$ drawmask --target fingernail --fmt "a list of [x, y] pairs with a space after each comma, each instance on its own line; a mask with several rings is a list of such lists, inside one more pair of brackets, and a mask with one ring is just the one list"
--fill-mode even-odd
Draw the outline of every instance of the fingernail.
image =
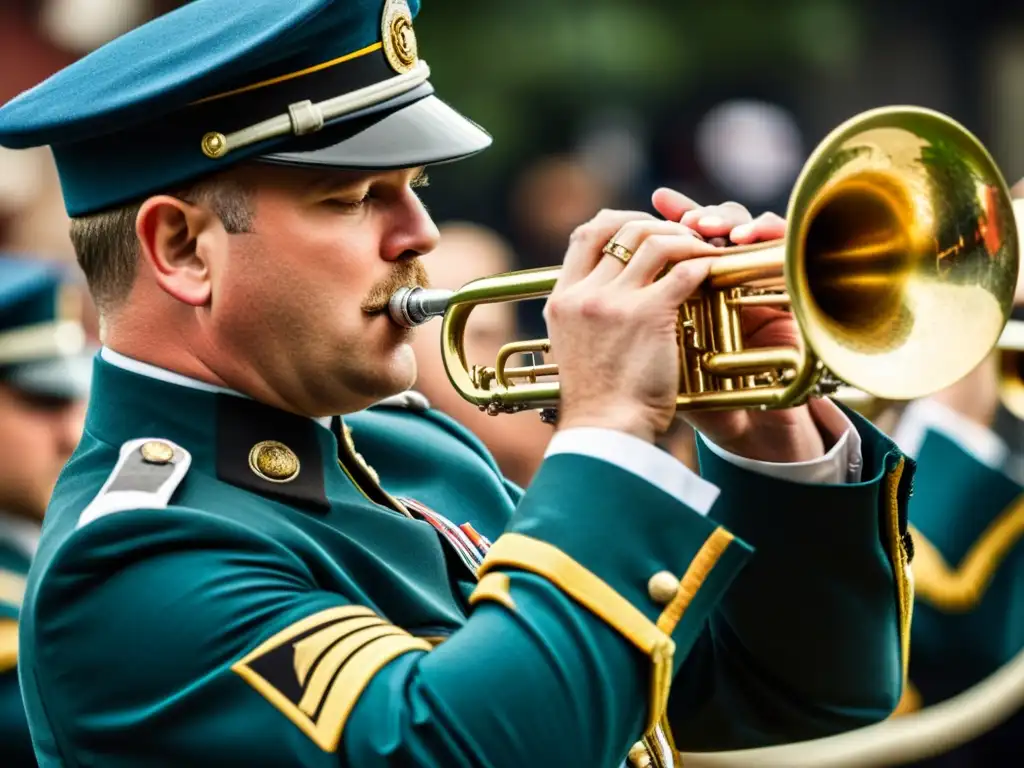
[[716, 216], [708, 216], [700, 219], [697, 226], [708, 228], [720, 227], [725, 223], [724, 220]]
[[753, 226], [749, 224], [745, 224], [735, 227], [731, 234], [733, 238], [744, 238], [753, 233]]

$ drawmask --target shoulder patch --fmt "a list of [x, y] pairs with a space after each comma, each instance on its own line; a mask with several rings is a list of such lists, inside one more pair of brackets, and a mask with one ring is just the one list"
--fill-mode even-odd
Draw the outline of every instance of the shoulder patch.
[[424, 412], [430, 409], [431, 405], [427, 397], [418, 392], [410, 390], [388, 398], [377, 403], [372, 407], [385, 407], [411, 410], [417, 412]]
[[102, 517], [118, 512], [140, 508], [163, 508], [168, 506], [171, 497], [187, 472], [191, 462], [190, 452], [167, 440], [155, 438], [142, 438], [125, 443], [121, 448], [118, 462], [97, 496], [81, 513], [76, 527], [80, 528]]
[[325, 610], [295, 622], [266, 640], [233, 666], [233, 670], [283, 714], [325, 752], [336, 752], [347, 719], [363, 691], [380, 669], [399, 656], [412, 651], [431, 651], [432, 645], [381, 618], [368, 608], [357, 606], [342, 606]]

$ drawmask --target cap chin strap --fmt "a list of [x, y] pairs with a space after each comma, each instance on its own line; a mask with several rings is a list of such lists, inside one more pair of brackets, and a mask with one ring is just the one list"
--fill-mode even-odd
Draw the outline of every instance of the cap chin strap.
[[233, 133], [208, 132], [202, 139], [202, 151], [210, 159], [219, 159], [240, 148], [285, 135], [302, 136], [318, 132], [329, 122], [402, 95], [421, 85], [428, 80], [431, 71], [425, 61], [420, 60], [410, 71], [352, 92], [314, 104], [309, 100], [292, 104], [288, 107], [288, 114], [274, 117]]
[[766, 748], [713, 753], [688, 753], [681, 756], [686, 768], [849, 768], [876, 768], [901, 765], [945, 753], [988, 732], [1005, 721], [1024, 706], [1024, 649], [1009, 662], [988, 678], [952, 698], [914, 713], [891, 718], [875, 725], [826, 738]]

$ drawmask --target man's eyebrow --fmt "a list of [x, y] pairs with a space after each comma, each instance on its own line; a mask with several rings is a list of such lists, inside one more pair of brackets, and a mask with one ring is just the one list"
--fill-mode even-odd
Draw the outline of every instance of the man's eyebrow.
[[429, 182], [429, 179], [426, 166], [424, 166], [419, 168], [416, 174], [410, 182], [410, 186], [414, 188], [428, 186]]

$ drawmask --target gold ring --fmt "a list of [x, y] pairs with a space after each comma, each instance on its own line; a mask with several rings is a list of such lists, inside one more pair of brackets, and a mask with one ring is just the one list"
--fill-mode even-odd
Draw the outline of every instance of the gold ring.
[[611, 256], [619, 260], [626, 266], [629, 262], [634, 254], [630, 249], [620, 244], [613, 241], [609, 241], [602, 250], [603, 255]]

